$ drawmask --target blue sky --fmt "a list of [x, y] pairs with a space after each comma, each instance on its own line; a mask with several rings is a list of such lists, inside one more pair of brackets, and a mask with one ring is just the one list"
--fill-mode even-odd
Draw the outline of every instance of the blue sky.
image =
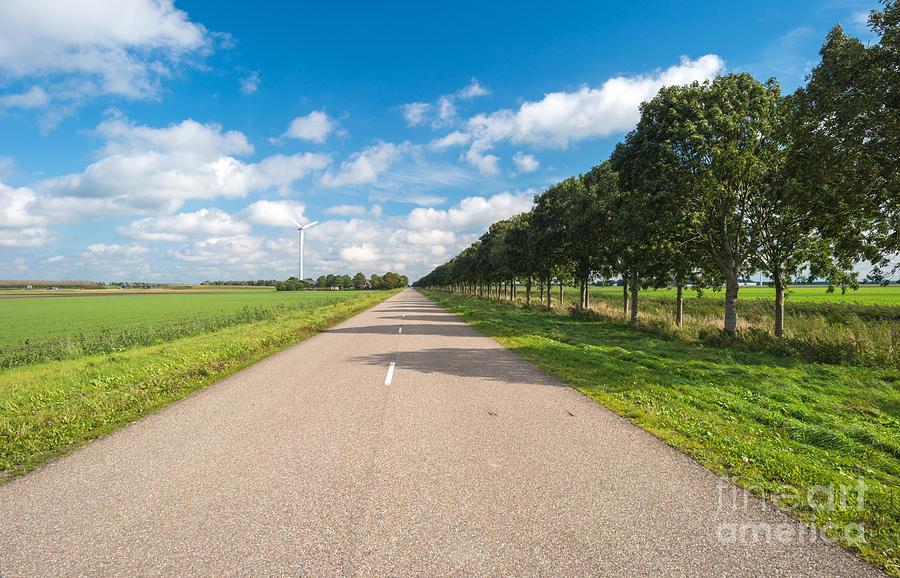
[[543, 2], [361, 3], [267, 3], [262, 6], [205, 1], [128, 0], [8, 0], [0, 4], [0, 279], [179, 280], [280, 278], [296, 273], [297, 238], [288, 216], [322, 223], [306, 233], [305, 274], [399, 271], [415, 279], [471, 243], [490, 223], [528, 209], [534, 193], [603, 161], [637, 119], [638, 107], [663, 85], [701, 80], [726, 72], [749, 72], [761, 80], [775, 75], [786, 91], [795, 89], [818, 60], [818, 51], [828, 30], [839, 20], [848, 32], [869, 40], [864, 20], [877, 1], [548, 3]]

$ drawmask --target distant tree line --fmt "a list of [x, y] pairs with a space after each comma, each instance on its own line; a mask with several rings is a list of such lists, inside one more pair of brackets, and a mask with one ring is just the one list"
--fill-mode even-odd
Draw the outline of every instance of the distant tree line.
[[641, 104], [639, 123], [615, 149], [611, 157], [584, 174], [564, 180], [536, 196], [532, 211], [493, 224], [480, 240], [415, 283], [419, 286], [447, 289], [470, 294], [513, 297], [522, 283], [528, 303], [535, 285], [551, 306], [550, 283], [580, 285], [579, 310], [589, 306], [588, 283], [597, 278], [622, 278], [624, 315], [637, 319], [639, 289], [677, 286], [675, 323], [681, 325], [684, 287], [725, 287], [724, 331], [736, 335], [739, 285], [756, 273], [767, 275], [775, 289], [775, 335], [783, 335], [785, 286], [798, 277], [826, 279], [832, 286], [857, 286], [854, 266], [867, 261], [874, 268], [869, 279], [877, 282], [898, 269], [892, 263], [900, 248], [900, 2], [884, 0], [882, 11], [872, 11], [868, 23], [880, 41], [867, 46], [835, 25], [821, 49], [821, 60], [803, 88], [784, 96], [774, 78], [762, 84], [747, 74], [728, 74], [704, 83], [663, 87], [651, 101]]
[[203, 281], [200, 285], [225, 286], [275, 286], [278, 281], [273, 279], [274, 280], [264, 280], [232, 281], [231, 280], [225, 281], [220, 280], [212, 281]]
[[313, 288], [327, 288], [350, 289], [392, 289], [406, 287], [410, 284], [407, 276], [389, 271], [383, 275], [372, 274], [368, 279], [364, 273], [360, 272], [353, 276], [328, 274], [318, 277], [315, 283], [300, 280], [296, 277], [291, 277], [285, 281], [275, 283], [276, 289], [280, 291], [294, 291]]
[[46, 289], [52, 287], [71, 289], [98, 289], [106, 287], [105, 283], [101, 282], [78, 280], [50, 281], [43, 280], [0, 280], [0, 289], [24, 289], [30, 286], [33, 289]]

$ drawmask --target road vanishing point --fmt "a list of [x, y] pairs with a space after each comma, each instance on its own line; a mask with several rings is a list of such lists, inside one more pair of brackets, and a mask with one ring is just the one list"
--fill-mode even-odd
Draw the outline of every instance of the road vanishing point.
[[409, 575], [532, 575], [873, 576], [882, 574], [840, 547], [815, 538], [797, 520], [744, 493], [673, 448], [543, 372], [410, 289], [377, 306], [0, 487], [0, 575]]

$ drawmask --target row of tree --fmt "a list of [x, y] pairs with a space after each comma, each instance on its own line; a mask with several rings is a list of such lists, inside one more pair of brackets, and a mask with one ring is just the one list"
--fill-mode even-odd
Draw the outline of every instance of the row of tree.
[[280, 291], [294, 291], [313, 288], [364, 289], [392, 289], [405, 287], [409, 285], [408, 276], [389, 271], [383, 275], [373, 274], [368, 279], [364, 273], [360, 272], [353, 276], [328, 274], [318, 277], [314, 284], [307, 281], [302, 281], [296, 277], [291, 277], [285, 281], [275, 283], [276, 289]]
[[237, 281], [233, 280], [220, 280], [212, 281], [206, 280], [201, 283], [201, 285], [221, 286], [275, 286], [278, 281], [273, 279], [274, 280], [241, 280]]
[[800, 275], [844, 286], [856, 284], [855, 264], [870, 262], [874, 279], [883, 279], [900, 247], [900, 2], [886, 0], [881, 11], [872, 11], [868, 22], [880, 41], [868, 46], [844, 34], [839, 24], [831, 30], [820, 52], [822, 59], [805, 86], [785, 96], [774, 79], [762, 84], [747, 74], [728, 74], [706, 83], [663, 87], [652, 101], [642, 104], [640, 121], [608, 159], [588, 172], [555, 185], [536, 197], [532, 211], [494, 224], [480, 240], [418, 281], [415, 285], [514, 297], [518, 284], [524, 284], [527, 302], [536, 283], [550, 307], [550, 282], [580, 284], [579, 308], [588, 307], [588, 285], [592, 279], [622, 277], [625, 314], [636, 320], [639, 289], [672, 285], [677, 286], [676, 323], [681, 324], [683, 287], [725, 287], [724, 331], [734, 336], [737, 326], [737, 301], [740, 282], [758, 272], [766, 275], [775, 287], [775, 334], [784, 334], [784, 287]]

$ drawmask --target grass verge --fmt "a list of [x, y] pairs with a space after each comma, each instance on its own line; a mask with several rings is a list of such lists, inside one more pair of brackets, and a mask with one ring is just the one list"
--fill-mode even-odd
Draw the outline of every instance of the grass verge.
[[[621, 324], [580, 320], [567, 315], [446, 293], [425, 291], [426, 296], [521, 356], [692, 457], [705, 466], [825, 529], [832, 538], [857, 551], [862, 558], [900, 577], [900, 376], [895, 366], [880, 368], [829, 365], [796, 361], [788, 358], [666, 338]], [[840, 499], [839, 489], [856, 487], [860, 480], [866, 485], [861, 508], [853, 492], [845, 505]], [[833, 506], [819, 487], [832, 488], [836, 493]], [[860, 526], [864, 531], [864, 542], [857, 541]]]
[[258, 321], [232, 326], [213, 332], [110, 355], [96, 355], [11, 369], [0, 372], [0, 482], [34, 468], [45, 460], [58, 456], [123, 426], [368, 308], [384, 300], [398, 291], [365, 294], [316, 307], [296, 310], [282, 309]]

